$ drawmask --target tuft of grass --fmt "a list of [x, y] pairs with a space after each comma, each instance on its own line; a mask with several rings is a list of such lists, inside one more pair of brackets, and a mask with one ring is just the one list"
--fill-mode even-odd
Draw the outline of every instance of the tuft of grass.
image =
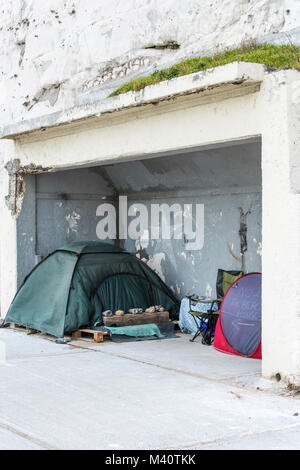
[[138, 91], [149, 85], [155, 84], [163, 81], [197, 72], [238, 61], [242, 61], [247, 62], [263, 64], [272, 69], [282, 69], [291, 68], [300, 70], [300, 48], [295, 45], [280, 45], [280, 46], [269, 44], [258, 45], [254, 43], [249, 44], [244, 44], [240, 47], [222, 52], [218, 52], [211, 56], [206, 56], [188, 59], [163, 70], [155, 71], [152, 75], [140, 77], [130, 81], [109, 95], [114, 96], [131, 91]]

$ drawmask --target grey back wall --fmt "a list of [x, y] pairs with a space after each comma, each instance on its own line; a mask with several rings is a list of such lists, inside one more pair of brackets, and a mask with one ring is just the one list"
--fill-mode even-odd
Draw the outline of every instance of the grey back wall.
[[[247, 218], [247, 229], [248, 249], [245, 255], [245, 267], [247, 271], [261, 271], [261, 147], [259, 142], [194, 152], [88, 168], [68, 170], [26, 177], [26, 192], [21, 213], [18, 219], [18, 283], [39, 260], [63, 244], [77, 240], [97, 240], [96, 227], [100, 219], [96, 215], [96, 209], [102, 202], [110, 202], [118, 210], [118, 195], [128, 195], [128, 206], [143, 202], [150, 212], [150, 204], [204, 204], [204, 244], [201, 250], [187, 251], [185, 240], [144, 240], [127, 240], [124, 245], [148, 263], [180, 297], [189, 292], [196, 292], [200, 294], [215, 295], [215, 288], [217, 269], [240, 269], [240, 263], [237, 259], [240, 254], [240, 208], [251, 211]], [[147, 230], [151, 232], [151, 219]]]

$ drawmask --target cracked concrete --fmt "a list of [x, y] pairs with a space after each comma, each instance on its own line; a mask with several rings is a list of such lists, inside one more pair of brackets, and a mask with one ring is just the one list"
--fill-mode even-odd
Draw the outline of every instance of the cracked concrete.
[[261, 362], [225, 355], [198, 342], [190, 343], [188, 335], [180, 335], [174, 339], [127, 343], [114, 343], [110, 341], [97, 345], [85, 340], [74, 340], [67, 345], [57, 345], [47, 337], [38, 335], [28, 336], [22, 332], [9, 329], [0, 329], [0, 341], [5, 345], [6, 359], [0, 366], [0, 392], [2, 398], [0, 404], [0, 448], [9, 449], [254, 449], [300, 449], [300, 398], [285, 395], [284, 387], [279, 383], [263, 379], [259, 375]]
[[26, 175], [52, 171], [52, 167], [43, 167], [39, 165], [32, 164], [21, 166], [19, 159], [9, 160], [5, 165], [5, 169], [7, 170], [9, 177], [9, 181], [8, 186], [9, 192], [5, 199], [6, 204], [12, 215], [17, 218], [21, 211], [26, 188], [26, 185], [23, 176]]
[[9, 192], [5, 199], [6, 204], [12, 215], [17, 217], [22, 209], [22, 204], [25, 192], [25, 183], [22, 177], [19, 173], [20, 166], [20, 162], [17, 158], [13, 160], [8, 162], [5, 167], [9, 175], [9, 181], [8, 186]]

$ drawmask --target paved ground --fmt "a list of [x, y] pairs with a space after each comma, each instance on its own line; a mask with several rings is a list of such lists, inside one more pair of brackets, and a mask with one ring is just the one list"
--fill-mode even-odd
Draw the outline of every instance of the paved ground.
[[[224, 355], [209, 347], [202, 346], [200, 342], [189, 343], [188, 336], [182, 335], [174, 339], [128, 343], [113, 343], [109, 341], [98, 345], [79, 340], [68, 345], [58, 345], [45, 337], [2, 328], [0, 332], [0, 449], [300, 449], [300, 398], [288, 396], [280, 384], [260, 378], [260, 361]], [[6, 360], [1, 363], [4, 349], [6, 353]]]

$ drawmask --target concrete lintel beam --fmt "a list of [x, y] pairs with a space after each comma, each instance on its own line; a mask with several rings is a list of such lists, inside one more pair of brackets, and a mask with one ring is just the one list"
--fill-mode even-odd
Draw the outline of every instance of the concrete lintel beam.
[[233, 63], [199, 72], [165, 81], [149, 86], [138, 92], [130, 92], [113, 97], [104, 99], [95, 100], [92, 104], [78, 106], [73, 108], [6, 125], [0, 129], [0, 138], [15, 138], [38, 131], [42, 131], [51, 128], [61, 126], [69, 126], [77, 123], [82, 120], [90, 118], [99, 118], [106, 114], [111, 114], [119, 111], [152, 104], [167, 102], [171, 99], [185, 95], [189, 95], [205, 91], [206, 98], [208, 92], [212, 99], [214, 95], [219, 95], [220, 91], [228, 89], [229, 96], [233, 94], [232, 85], [240, 89], [240, 94], [246, 93], [257, 91], [257, 88], [263, 80], [266, 69], [264, 65], [244, 62], [235, 62]]

